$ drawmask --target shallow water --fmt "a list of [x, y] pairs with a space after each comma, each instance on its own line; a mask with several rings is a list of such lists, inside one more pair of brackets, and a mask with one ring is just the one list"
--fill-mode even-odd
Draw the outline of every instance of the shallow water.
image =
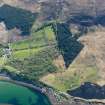
[[47, 97], [39, 92], [36, 91], [34, 92], [25, 87], [11, 83], [7, 82], [0, 81], [0, 105], [3, 104], [1, 105], [5, 104], [18, 105], [51, 105]]

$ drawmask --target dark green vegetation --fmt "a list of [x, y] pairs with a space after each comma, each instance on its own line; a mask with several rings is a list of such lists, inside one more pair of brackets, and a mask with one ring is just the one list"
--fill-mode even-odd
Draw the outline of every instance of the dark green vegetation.
[[21, 30], [22, 31], [22, 35], [29, 35], [30, 32], [33, 24], [35, 20], [35, 18], [36, 18], [38, 14], [36, 13], [32, 13], [29, 11], [28, 11], [21, 9], [9, 6], [10, 5], [2, 5], [4, 6], [0, 7], [0, 21], [4, 21], [6, 25], [7, 29], [10, 29], [8, 30], [15, 28], [17, 28]]
[[22, 76], [24, 76], [28, 78], [29, 79], [33, 80], [37, 80], [41, 77], [49, 73], [52, 73], [58, 71], [58, 68], [54, 65], [53, 61], [59, 54], [59, 52], [56, 45], [56, 41], [55, 36], [53, 30], [51, 26], [45, 26], [45, 27], [41, 29], [36, 32], [32, 32], [32, 35], [27, 39], [26, 39], [16, 42], [11, 43], [10, 47], [11, 47], [13, 52], [12, 53], [11, 57], [9, 58], [5, 64], [4, 68], [8, 69], [10, 72], [17, 73]]
[[99, 85], [88, 82], [86, 83], [85, 83], [79, 87], [71, 91], [68, 91], [68, 93], [72, 95], [72, 96], [79, 97], [87, 99], [105, 99], [105, 87], [103, 86], [99, 86]]
[[[30, 55], [30, 56], [23, 59], [12, 59], [6, 64], [9, 65], [16, 69], [16, 73], [18, 70], [21, 76], [22, 75], [28, 77], [28, 79], [30, 79], [34, 80], [38, 79], [44, 75], [48, 74], [46, 73], [51, 73], [57, 71], [57, 69], [53, 64], [53, 62], [52, 62], [54, 58], [53, 55], [55, 55], [55, 53], [57, 53], [56, 49], [51, 47], [47, 48], [44, 48], [46, 49], [39, 51], [35, 54], [34, 55]], [[27, 52], [30, 53], [32, 52]], [[21, 52], [20, 53], [21, 55]]]
[[68, 67], [69, 67], [69, 66], [79, 53], [82, 49], [83, 47], [83, 45], [79, 42], [78, 42], [76, 37], [71, 34], [73, 33], [71, 33], [68, 25], [63, 23], [61, 24], [57, 24], [57, 32], [54, 33], [57, 33], [56, 38], [58, 43], [58, 47], [62, 54], [65, 62], [65, 66]]
[[0, 81], [0, 103], [6, 104], [17, 105], [51, 105], [47, 97], [44, 95], [36, 91], [34, 91], [34, 92], [25, 87], [14, 84], [7, 82]]
[[0, 58], [3, 54], [3, 49], [4, 48], [0, 47]]

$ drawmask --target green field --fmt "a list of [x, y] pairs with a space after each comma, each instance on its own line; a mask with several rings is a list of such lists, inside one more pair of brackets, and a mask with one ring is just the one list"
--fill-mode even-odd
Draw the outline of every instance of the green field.
[[41, 29], [36, 32], [32, 32], [31, 36], [30, 36], [26, 39], [21, 40], [16, 42], [10, 43], [10, 46], [12, 50], [12, 54], [11, 55], [6, 61], [2, 63], [3, 68], [7, 69], [11, 72], [13, 73], [17, 73], [23, 76], [25, 76], [29, 78], [30, 79], [35, 80], [40, 78], [38, 77], [41, 77], [47, 74], [54, 72], [56, 72], [58, 68], [53, 64], [53, 60], [54, 60], [56, 55], [59, 53], [56, 47], [56, 40], [55, 35], [51, 26], [47, 26]]
[[[95, 82], [95, 81], [98, 77], [97, 78], [98, 73], [98, 69], [97, 71], [96, 67], [83, 67], [84, 69], [81, 68], [79, 71], [79, 67], [80, 65], [78, 64], [76, 65], [72, 65], [68, 70], [57, 73], [46, 75], [48, 76], [45, 76], [42, 78], [40, 80], [48, 85], [49, 85], [63, 92], [67, 92], [65, 91], [70, 90], [77, 88], [78, 87], [83, 83], [87, 81], [90, 82]], [[78, 67], [77, 71], [76, 68], [76, 67]]]
[[32, 32], [31, 36], [30, 36], [26, 39], [19, 41], [11, 43], [11, 48], [14, 50], [18, 50], [32, 48], [36, 48], [43, 47], [57, 43], [56, 42], [56, 40], [55, 35], [51, 26], [46, 26], [48, 27], [43, 27], [45, 28], [38, 30], [40, 31], [34, 32]]

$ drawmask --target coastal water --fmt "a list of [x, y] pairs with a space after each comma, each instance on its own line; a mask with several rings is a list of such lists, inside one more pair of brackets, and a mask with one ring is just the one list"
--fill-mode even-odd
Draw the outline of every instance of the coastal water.
[[34, 92], [25, 87], [11, 83], [7, 82], [0, 81], [0, 105], [8, 104], [11, 105], [51, 105], [47, 97], [39, 92], [36, 91]]

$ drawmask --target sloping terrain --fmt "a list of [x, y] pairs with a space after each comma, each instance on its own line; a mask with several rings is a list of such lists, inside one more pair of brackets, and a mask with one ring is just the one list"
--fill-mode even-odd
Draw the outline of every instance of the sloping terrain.
[[[8, 59], [7, 58], [5, 63], [1, 66], [5, 69], [9, 70], [9, 72], [19, 74], [19, 75], [27, 77], [28, 79], [37, 80], [44, 75], [48, 74], [49, 73], [55, 72], [59, 69], [53, 64], [53, 60], [58, 56], [59, 52], [56, 47], [56, 42], [55, 38], [54, 33], [51, 26], [47, 26], [43, 28], [38, 30], [37, 32], [32, 33], [32, 35], [26, 39], [11, 43], [10, 44], [10, 48], [12, 49], [12, 53]], [[3, 58], [1, 58], [2, 60], [3, 62]]]
[[77, 87], [83, 83], [87, 81], [87, 82], [91, 81], [90, 82], [98, 83], [98, 84], [103, 86], [105, 84], [104, 77], [105, 70], [104, 61], [105, 56], [104, 55], [104, 47], [105, 37], [104, 39], [105, 32], [103, 28], [101, 27], [102, 28], [97, 27], [99, 28], [93, 32], [89, 32], [78, 39], [79, 42], [84, 45], [83, 49], [80, 52], [76, 58], [76, 59], [73, 60], [72, 64], [70, 64], [67, 70], [68, 71], [66, 71], [59, 73], [49, 75], [42, 78], [42, 82], [43, 81], [48, 84], [62, 90], [62, 91], [66, 91], [66, 90], [71, 88], [72, 89]]
[[2, 22], [2, 20], [5, 24], [7, 29], [10, 30], [14, 28], [16, 28], [20, 29], [22, 33], [21, 34], [25, 35], [29, 35], [31, 28], [34, 22], [36, 17], [37, 17], [37, 13], [32, 13], [29, 11], [23, 9], [15, 8], [17, 7], [12, 7], [8, 5], [4, 5], [0, 7], [0, 22]]
[[[9, 13], [10, 5], [6, 10], [5, 5], [0, 7], [1, 9], [5, 10], [1, 15], [1, 18], [4, 17], [1, 20], [10, 25], [14, 25], [13, 28], [16, 26], [26, 31], [28, 30], [30, 35], [25, 39], [15, 42], [11, 42], [9, 47], [12, 49], [12, 54], [7, 59], [3, 59], [3, 54], [4, 54], [3, 50], [6, 47], [0, 47], [0, 58], [3, 70], [7, 70], [14, 75], [19, 75], [23, 77], [27, 78], [33, 81], [39, 81], [55, 89], [65, 92], [77, 89], [86, 82], [93, 83], [104, 86], [105, 84], [105, 41], [105, 14], [104, 16], [105, 8], [105, 0], [62, 0], [62, 2], [58, 2], [57, 0], [44, 0], [46, 1], [40, 0], [41, 1], [33, 0], [30, 1], [26, 0], [17, 0], [13, 2], [12, 0], [8, 1], [3, 0], [5, 3], [20, 7], [21, 8], [23, 5], [23, 8], [32, 11], [27, 13], [26, 12], [26, 16], [22, 15], [22, 17], [16, 15], [16, 19], [14, 15], [8, 15], [12, 18], [6, 18], [5, 14], [7, 14], [7, 10]], [[24, 13], [23, 9], [17, 9], [15, 8], [18, 12], [20, 14]], [[38, 11], [38, 16], [35, 22], [35, 13], [30, 13]], [[35, 5], [38, 6], [36, 10], [34, 7]], [[77, 105], [82, 103], [76, 102]], [[28, 7], [32, 4], [32, 8]], [[14, 21], [17, 20], [21, 20], [21, 21]], [[13, 19], [13, 21], [8, 19]], [[13, 4], [17, 3], [17, 5]], [[25, 23], [20, 22], [22, 21]], [[85, 103], [82, 104], [85, 105]]]
[[99, 29], [95, 32], [91, 32], [85, 36], [81, 37], [80, 40], [84, 45], [85, 43], [85, 46], [82, 52], [81, 53], [80, 58], [78, 58], [77, 62], [80, 61], [80, 64], [83, 63], [81, 64], [85, 63], [86, 65], [90, 65], [90, 66], [92, 65], [96, 67], [98, 71], [98, 83], [101, 85], [105, 85], [103, 84], [102, 84], [102, 80], [103, 82], [105, 75], [104, 77], [105, 73], [104, 75], [105, 71], [105, 67], [104, 62], [105, 64], [105, 58], [104, 60], [105, 56], [104, 52], [105, 50], [105, 33], [104, 29]]

